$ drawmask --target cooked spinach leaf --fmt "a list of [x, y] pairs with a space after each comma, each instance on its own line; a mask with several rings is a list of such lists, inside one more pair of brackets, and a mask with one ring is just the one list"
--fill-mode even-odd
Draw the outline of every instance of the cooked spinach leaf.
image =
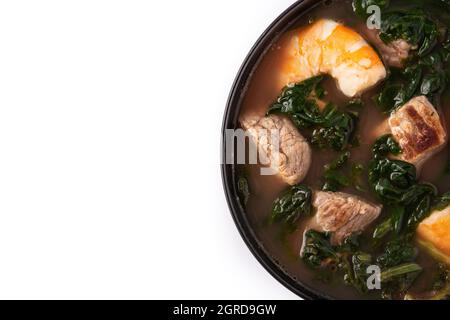
[[404, 88], [400, 85], [393, 82], [391, 78], [387, 80], [387, 81], [378, 95], [375, 96], [375, 100], [378, 106], [379, 106], [383, 113], [389, 113], [393, 111], [397, 106], [396, 97], [400, 95], [399, 92]]
[[[373, 160], [369, 171], [369, 180], [375, 192], [384, 204], [401, 206], [405, 208], [407, 222], [406, 226], [410, 229], [414, 228], [430, 213], [433, 202], [437, 194], [437, 189], [433, 185], [426, 183], [417, 183], [416, 170], [414, 165], [398, 160], [392, 160], [385, 158]], [[373, 238], [380, 238], [380, 235], [384, 235], [389, 229], [389, 222], [384, 221], [376, 230]], [[394, 227], [398, 220], [394, 217], [393, 223], [391, 220], [391, 228], [397, 229], [402, 228], [398, 226]], [[404, 215], [401, 215], [401, 220], [403, 224]]]
[[450, 205], [450, 192], [448, 192], [437, 198], [435, 200], [434, 204], [433, 209], [436, 210], [442, 211], [443, 210]]
[[374, 231], [373, 235], [373, 239], [378, 240], [382, 239], [383, 238], [393, 230], [393, 224], [391, 218], [388, 218], [378, 225]]
[[[322, 233], [312, 230], [305, 232], [305, 241], [301, 256], [302, 260], [312, 268], [320, 270], [326, 270], [335, 274], [342, 274], [345, 283], [351, 285], [361, 292], [365, 292], [368, 290], [367, 285], [368, 274], [367, 269], [373, 262], [372, 256], [357, 249], [359, 243], [347, 242], [340, 246], [332, 246], [330, 242], [330, 235], [326, 233]], [[420, 266], [413, 262], [417, 254], [416, 248], [412, 245], [412, 237], [408, 235], [393, 241], [387, 244], [384, 251], [375, 261], [382, 270], [381, 276], [382, 286], [382, 297], [386, 299], [398, 298], [406, 293], [422, 270]]]
[[434, 276], [433, 284], [430, 287], [429, 292], [427, 292], [418, 296], [412, 294], [408, 294], [405, 296], [405, 300], [445, 300], [450, 298], [450, 271], [447, 266], [443, 264], [439, 264]]
[[392, 160], [385, 158], [379, 158], [372, 161], [369, 168], [369, 180], [375, 192], [384, 203], [400, 203], [404, 194], [416, 183], [416, 169], [414, 165], [400, 160]]
[[337, 158], [330, 163], [325, 165], [325, 167], [324, 165], [325, 171], [337, 170], [343, 168], [344, 166], [348, 161], [351, 155], [352, 154], [348, 151], [347, 151], [338, 156]]
[[344, 174], [340, 171], [345, 165], [348, 161], [350, 157], [350, 153], [349, 151], [342, 153], [339, 157], [329, 164], [324, 165], [325, 172], [324, 175], [324, 183], [322, 187], [322, 191], [330, 191], [334, 192], [338, 191], [342, 187], [346, 187], [350, 185], [350, 179]]
[[441, 51], [436, 51], [426, 56], [421, 58], [418, 62], [419, 66], [424, 66], [429, 67], [435, 69], [440, 68], [438, 67], [442, 65], [443, 62], [443, 58], [445, 60], [444, 56], [439, 52]]
[[403, 297], [407, 292], [422, 271], [422, 267], [415, 263], [407, 263], [405, 264], [399, 265], [382, 271], [381, 275], [382, 289], [382, 299], [399, 299]]
[[395, 205], [388, 208], [389, 218], [388, 218], [378, 225], [374, 231], [373, 235], [373, 239], [378, 240], [382, 239], [388, 234], [394, 230], [399, 235], [401, 231], [404, 224], [405, 210], [404, 206], [399, 205]]
[[401, 75], [404, 81], [404, 83], [399, 90], [394, 98], [394, 102], [395, 102], [394, 106], [395, 108], [403, 105], [408, 102], [412, 98], [413, 98], [416, 93], [419, 89], [422, 90], [422, 86], [424, 86], [425, 80], [422, 80], [424, 71], [422, 67], [415, 65], [409, 66], [404, 69]]
[[345, 242], [340, 246], [332, 246], [330, 240], [330, 235], [326, 233], [322, 233], [312, 230], [308, 230], [305, 234], [305, 241], [301, 255], [302, 260], [311, 268], [324, 270], [329, 272], [341, 274], [345, 283], [354, 287], [362, 292], [367, 292], [367, 267], [371, 265], [372, 259], [371, 255], [357, 250], [359, 244], [356, 238], [352, 237], [347, 238]]
[[238, 192], [240, 201], [244, 208], [246, 207], [250, 196], [250, 191], [248, 181], [245, 176], [241, 176], [238, 180], [237, 185]]
[[315, 89], [315, 97], [319, 99], [323, 99], [326, 95], [327, 93], [325, 89], [321, 84], [322, 83], [317, 83]]
[[334, 170], [329, 170], [331, 171], [326, 171], [324, 175], [324, 179], [325, 181], [322, 187], [322, 190], [325, 191], [338, 192], [341, 188], [345, 187], [349, 187], [351, 183], [350, 179], [344, 174], [341, 172]]
[[312, 212], [312, 191], [307, 187], [300, 185], [295, 185], [285, 192], [282, 196], [275, 200], [272, 211], [271, 218], [271, 223], [276, 223], [281, 222], [287, 227], [288, 231], [294, 231], [297, 227], [298, 220], [303, 216], [310, 216]]
[[339, 257], [337, 253], [336, 248], [331, 245], [330, 239], [330, 235], [325, 233], [321, 233], [314, 230], [308, 230], [305, 234], [303, 247], [301, 257], [305, 263], [311, 267], [315, 268], [324, 267], [328, 262], [328, 266], [331, 262], [336, 265], [338, 264]]
[[442, 42], [442, 47], [440, 51], [440, 56], [442, 60], [443, 63], [448, 63], [450, 60], [450, 41], [448, 38], [443, 44]]
[[364, 167], [362, 164], [348, 163], [351, 155], [350, 151], [346, 151], [338, 156], [337, 158], [330, 163], [324, 166], [324, 172], [322, 190], [327, 191], [336, 192], [345, 187], [353, 186], [356, 190], [364, 192], [365, 191], [364, 184], [361, 177], [364, 171]]
[[[305, 232], [305, 240], [301, 256], [302, 260], [309, 266], [315, 269], [343, 275], [344, 282], [351, 285], [361, 292], [367, 292], [367, 281], [368, 277], [367, 268], [374, 263], [371, 255], [358, 250], [359, 244], [350, 238], [341, 246], [333, 246], [330, 242], [330, 235], [326, 233], [322, 233], [312, 230]], [[376, 260], [377, 265], [381, 268], [382, 296], [387, 299], [398, 298], [406, 293], [422, 270], [420, 266], [412, 262], [416, 259], [417, 252], [415, 248], [412, 244], [412, 236], [408, 235], [393, 241], [389, 242], [386, 246], [384, 251]]]
[[439, 32], [437, 26], [426, 14], [423, 10], [409, 10], [407, 11], [385, 12], [384, 11], [381, 23], [380, 38], [386, 43], [401, 39], [406, 41], [415, 48], [417, 48], [418, 54], [420, 56], [427, 54], [436, 45]]
[[367, 269], [372, 263], [372, 255], [362, 252], [355, 252], [351, 257], [351, 263], [348, 263], [349, 260], [346, 260], [347, 263], [344, 263], [344, 281], [357, 289], [361, 292], [368, 292], [367, 282], [368, 276]]
[[348, 113], [339, 111], [336, 106], [330, 103], [326, 107], [323, 112], [323, 121], [320, 128], [315, 129], [312, 135], [311, 143], [321, 148], [330, 148], [337, 151], [343, 150], [348, 144], [355, 127], [355, 119]]
[[434, 185], [426, 183], [421, 183], [413, 186], [403, 195], [401, 203], [405, 205], [409, 212], [409, 217], [407, 223], [408, 229], [415, 229], [419, 223], [427, 217], [431, 211], [433, 202], [438, 193], [436, 188]]
[[420, 93], [423, 95], [429, 96], [439, 92], [445, 87], [446, 83], [446, 78], [444, 73], [440, 72], [432, 72], [427, 74], [426, 74], [423, 79], [420, 89]]
[[318, 106], [317, 99], [323, 98], [325, 91], [320, 84], [323, 79], [323, 76], [317, 76], [296, 84], [287, 86], [282, 92], [280, 96], [275, 103], [273, 103], [266, 114], [280, 113], [289, 116], [296, 126], [300, 129], [314, 127], [311, 140], [312, 143], [320, 148], [331, 148], [337, 151], [343, 150], [348, 144], [355, 128], [356, 117], [348, 112], [340, 111], [334, 104], [329, 103], [322, 112]]
[[398, 155], [401, 153], [401, 149], [399, 145], [391, 134], [387, 134], [377, 139], [373, 147], [373, 154], [377, 156], [386, 156], [390, 154], [394, 155]]
[[374, 159], [370, 162], [369, 173], [369, 181], [373, 190], [386, 207], [387, 206], [390, 213], [389, 217], [377, 226], [372, 238], [378, 241], [394, 230], [398, 234], [405, 230], [412, 230], [430, 213], [438, 191], [434, 185], [426, 183], [419, 183], [417, 177], [415, 165], [399, 160], [392, 160], [386, 157], [391, 154], [397, 155], [402, 151], [391, 135], [386, 135], [378, 138], [373, 147], [373, 151]]
[[409, 234], [402, 237], [393, 240], [387, 243], [385, 247], [384, 251], [377, 259], [378, 265], [382, 268], [390, 268], [404, 263], [413, 262], [417, 255], [417, 251], [415, 247], [412, 243], [412, 236]]
[[391, 209], [391, 218], [390, 216], [391, 222], [390, 220], [392, 227], [393, 231], [397, 233], [395, 234], [399, 234], [402, 230], [402, 226], [404, 225], [405, 215], [405, 207], [400, 205], [396, 205], [398, 206], [393, 206]]
[[[381, 277], [381, 281], [384, 282], [388, 282], [400, 276], [410, 273], [414, 273], [421, 272], [422, 268], [418, 265], [414, 263], [407, 263], [405, 264], [399, 265], [388, 269], [382, 272]], [[410, 285], [410, 283], [409, 283], [407, 288], [405, 287], [404, 289], [408, 289]]]
[[422, 94], [431, 98], [436, 93], [440, 92], [445, 86], [445, 80], [442, 71], [437, 71], [427, 68], [423, 65], [414, 65], [406, 67], [403, 71], [397, 71], [392, 73], [379, 94], [375, 98], [376, 102], [383, 112], [389, 113], [401, 106], [402, 106], [415, 96]]
[[435, 50], [428, 54], [423, 55], [417, 59], [411, 59], [403, 70], [397, 69], [391, 69], [391, 72], [380, 93], [376, 95], [375, 100], [383, 112], [389, 113], [408, 102], [412, 98], [419, 95], [426, 95], [429, 99], [435, 103], [439, 102], [437, 98], [445, 89], [449, 81], [449, 69], [447, 65], [450, 59], [450, 41], [448, 40], [437, 45]]
[[410, 263], [411, 263], [416, 259], [417, 255], [417, 250], [413, 243], [413, 233], [408, 233], [408, 234], [395, 238], [387, 243], [386, 244], [383, 251], [381, 255], [378, 256], [376, 260], [378, 266], [382, 269], [385, 276], [384, 279], [386, 280], [392, 277], [395, 273], [392, 268]]
[[[413, 94], [410, 94], [411, 85], [408, 85], [404, 79], [404, 75], [400, 72], [399, 74], [398, 72], [390, 75], [379, 94], [375, 98], [376, 102], [380, 108], [384, 113], [390, 113], [400, 106], [407, 102], [411, 98]], [[415, 83], [420, 81], [420, 79], [414, 79], [414, 77], [410, 83]]]
[[[317, 77], [314, 77], [293, 85], [288, 85], [282, 92], [280, 96], [275, 103], [271, 105], [267, 113], [267, 114], [280, 113], [288, 115], [293, 121], [298, 128], [305, 128], [314, 125], [322, 124], [324, 120], [316, 101], [312, 95], [315, 90], [323, 79], [322, 75]], [[319, 89], [319, 95], [323, 94], [323, 89]]]

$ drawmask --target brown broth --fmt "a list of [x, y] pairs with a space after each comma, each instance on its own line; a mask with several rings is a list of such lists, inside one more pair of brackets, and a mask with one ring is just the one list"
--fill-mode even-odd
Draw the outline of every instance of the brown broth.
[[[316, 273], [305, 266], [299, 257], [306, 220], [301, 224], [298, 230], [288, 237], [287, 244], [277, 238], [278, 228], [265, 224], [270, 214], [273, 202], [287, 186], [278, 176], [260, 176], [258, 165], [250, 165], [245, 168], [252, 193], [247, 206], [247, 214], [263, 246], [270, 255], [293, 279], [328, 295], [333, 298], [360, 299], [366, 299], [378, 297], [374, 295], [363, 295], [354, 289], [345, 285], [339, 280], [329, 283], [325, 283], [317, 277]], [[288, 32], [275, 41], [254, 71], [248, 85], [241, 109], [241, 115], [245, 115], [250, 113], [262, 116], [266, 113], [268, 107], [277, 97], [282, 89], [276, 83], [274, 75], [279, 67], [287, 39], [291, 36], [292, 32]], [[362, 97], [364, 108], [360, 115], [358, 127], [361, 142], [361, 146], [352, 150], [352, 162], [367, 164], [372, 157], [371, 146], [377, 138], [386, 132], [386, 126], [387, 116], [381, 113], [379, 109], [371, 99], [380, 87], [376, 87], [365, 93]], [[365, 25], [352, 13], [351, 2], [347, 0], [341, 1], [336, 0], [327, 5], [320, 4], [305, 16], [293, 29], [306, 25], [311, 20], [318, 18], [328, 18], [344, 23], [363, 35], [367, 32]], [[428, 161], [421, 172], [421, 179], [435, 184], [441, 193], [450, 190], [450, 176], [442, 174], [450, 152], [448, 147]], [[302, 183], [314, 190], [320, 189], [325, 164], [336, 158], [338, 153], [331, 151], [313, 149], [313, 161], [307, 177]], [[332, 79], [327, 79], [324, 84], [328, 92], [327, 99], [342, 107], [349, 100], [340, 93]], [[446, 94], [442, 101], [442, 114], [446, 121], [450, 124], [450, 108], [445, 107], [449, 104], [450, 95]], [[352, 187], [342, 191], [363, 196], [367, 200], [376, 201], [375, 197], [369, 193], [360, 193]], [[425, 253], [421, 252], [419, 256], [419, 263], [425, 267], [430, 259]], [[368, 235], [373, 231], [373, 226], [364, 232]], [[384, 212], [374, 225], [385, 218]], [[423, 281], [418, 281], [418, 287], [424, 286]]]

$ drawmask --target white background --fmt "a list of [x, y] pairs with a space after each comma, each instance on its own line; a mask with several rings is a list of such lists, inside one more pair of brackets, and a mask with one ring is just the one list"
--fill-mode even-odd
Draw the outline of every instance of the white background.
[[253, 257], [242, 241], [230, 217], [223, 193], [219, 168], [221, 122], [227, 96], [239, 67], [250, 48], [264, 29], [295, 0], [180, 0], [174, 1], [98, 0], [0, 1], [0, 298], [58, 298], [217, 299], [288, 299], [297, 298], [270, 276]]

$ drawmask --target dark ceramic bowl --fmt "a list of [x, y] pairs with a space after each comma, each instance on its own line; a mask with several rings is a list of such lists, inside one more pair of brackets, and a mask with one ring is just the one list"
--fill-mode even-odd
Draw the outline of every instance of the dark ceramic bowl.
[[222, 133], [222, 162], [221, 169], [224, 188], [228, 204], [232, 215], [238, 229], [243, 239], [253, 254], [272, 276], [273, 276], [286, 287], [301, 297], [307, 299], [329, 299], [329, 297], [310, 288], [298, 281], [294, 280], [279, 267], [270, 257], [259, 242], [248, 221], [245, 213], [239, 201], [236, 185], [235, 176], [235, 166], [225, 164], [225, 129], [236, 129], [238, 126], [238, 118], [246, 85], [250, 76], [265, 52], [278, 37], [294, 25], [312, 8], [324, 0], [300, 0], [294, 4], [278, 17], [267, 29], [258, 40], [251, 50], [240, 69], [233, 85], [231, 91], [227, 104], [223, 122]]

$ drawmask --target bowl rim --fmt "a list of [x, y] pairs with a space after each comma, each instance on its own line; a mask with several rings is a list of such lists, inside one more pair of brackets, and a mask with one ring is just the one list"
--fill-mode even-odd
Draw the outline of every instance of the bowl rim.
[[239, 201], [237, 194], [235, 176], [235, 165], [226, 164], [226, 160], [225, 149], [226, 129], [235, 129], [237, 126], [237, 119], [248, 79], [252, 74], [255, 67], [277, 37], [285, 32], [302, 16], [315, 6], [323, 2], [323, 0], [299, 0], [293, 4], [277, 17], [262, 34], [250, 50], [240, 68], [232, 86], [227, 102], [223, 119], [221, 135], [221, 173], [223, 186], [228, 206], [234, 221], [242, 238], [254, 256], [265, 269], [277, 280], [283, 285], [301, 298], [309, 300], [332, 300], [333, 298], [306, 285], [288, 275], [269, 255], [258, 240], [246, 217], [246, 215]]

